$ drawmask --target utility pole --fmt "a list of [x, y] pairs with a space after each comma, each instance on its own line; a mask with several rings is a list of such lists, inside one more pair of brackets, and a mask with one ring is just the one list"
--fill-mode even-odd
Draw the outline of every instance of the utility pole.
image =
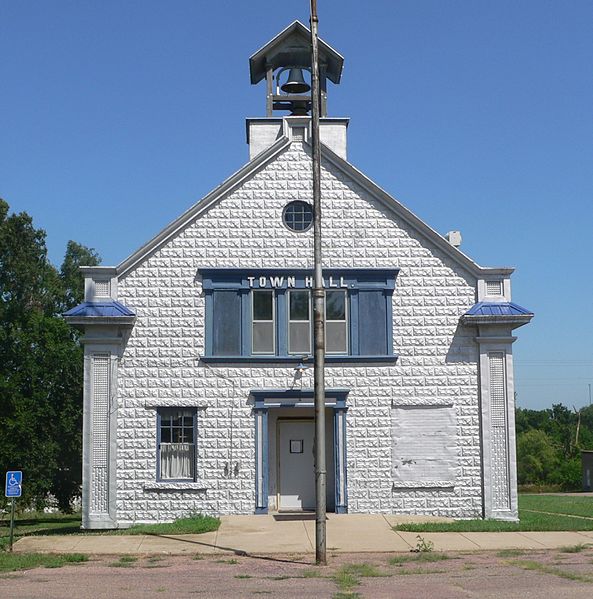
[[320, 101], [317, 0], [310, 0], [311, 11], [310, 22], [312, 48], [311, 61], [311, 100], [312, 170], [314, 218], [314, 278], [313, 301], [314, 323], [314, 392], [315, 414], [315, 461], [316, 517], [315, 539], [316, 549], [316, 564], [326, 566], [326, 466], [325, 443], [325, 395], [324, 372], [325, 350], [325, 292], [323, 286], [321, 248], [321, 201], [320, 178], [321, 174], [319, 128]]

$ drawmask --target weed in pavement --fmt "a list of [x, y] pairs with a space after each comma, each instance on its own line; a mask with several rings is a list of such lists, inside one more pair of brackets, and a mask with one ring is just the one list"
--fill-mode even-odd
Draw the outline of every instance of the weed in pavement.
[[12, 553], [2, 552], [0, 555], [0, 571], [7, 572], [23, 570], [27, 570], [40, 567], [53, 568], [58, 568], [67, 565], [80, 563], [88, 561], [88, 556], [81, 554], [50, 554], [28, 553]]
[[114, 567], [129, 567], [138, 560], [138, 558], [134, 556], [130, 556], [124, 555], [125, 556], [121, 556], [117, 562], [113, 562], [109, 564], [109, 566]]
[[500, 558], [504, 558], [517, 557], [523, 555], [524, 555], [525, 551], [520, 549], [506, 549], [499, 551], [496, 555]]
[[313, 569], [307, 569], [309, 570], [304, 570], [302, 574], [303, 578], [316, 578], [321, 577], [321, 572], [320, 574], [319, 570]]
[[575, 581], [586, 582], [593, 583], [593, 576], [581, 575], [555, 567], [551, 567], [532, 560], [510, 560], [508, 563], [526, 570], [530, 570], [537, 571], [557, 576], [561, 578], [567, 579]]
[[238, 560], [233, 558], [229, 559], [222, 559], [216, 560], [216, 563], [222, 563], [232, 565], [238, 564]]
[[447, 571], [436, 569], [422, 568], [406, 569], [402, 568], [395, 571], [395, 574], [400, 575], [418, 575], [435, 574], [439, 574], [444, 573]]
[[400, 555], [394, 556], [387, 561], [391, 565], [399, 565], [410, 562], [429, 562], [427, 563], [442, 561], [450, 559], [450, 556], [444, 553], [437, 552], [433, 553], [417, 553], [413, 555]]
[[559, 551], [563, 553], [579, 553], [587, 549], [590, 546], [587, 544], [577, 544], [577, 545], [561, 547]]

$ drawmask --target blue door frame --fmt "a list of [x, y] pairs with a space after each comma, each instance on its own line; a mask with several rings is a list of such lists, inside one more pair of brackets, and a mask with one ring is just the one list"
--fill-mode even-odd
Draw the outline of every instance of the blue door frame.
[[[269, 479], [268, 414], [270, 408], [314, 408], [314, 391], [310, 389], [280, 390], [253, 389], [250, 394], [253, 399], [253, 410], [255, 421], [255, 514], [268, 514]], [[334, 441], [333, 445], [335, 476], [335, 513], [348, 513], [346, 432], [346, 415], [347, 411], [346, 400], [349, 389], [326, 389], [325, 394], [326, 407], [333, 410]]]

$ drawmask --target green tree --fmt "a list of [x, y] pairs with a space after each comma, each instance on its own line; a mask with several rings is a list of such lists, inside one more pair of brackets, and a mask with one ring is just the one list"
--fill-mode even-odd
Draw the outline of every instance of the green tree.
[[534, 429], [518, 434], [517, 439], [518, 481], [519, 485], [534, 484], [544, 484], [548, 483], [550, 474], [557, 467], [559, 462], [558, 455], [558, 450], [553, 441], [546, 433], [541, 430]]
[[100, 263], [100, 259], [97, 253], [93, 250], [70, 240], [67, 245], [66, 253], [60, 271], [60, 277], [62, 282], [64, 303], [63, 309], [65, 311], [77, 305], [83, 301], [84, 295], [84, 279], [79, 269], [80, 266], [95, 266]]
[[57, 497], [61, 509], [68, 509], [72, 497], [78, 492], [81, 476], [82, 374], [82, 351], [75, 332], [59, 317], [62, 310], [81, 296], [80, 281], [76, 282], [76, 268], [83, 260], [98, 264], [97, 254], [73, 242], [69, 243], [61, 274], [52, 266], [47, 257], [44, 231], [34, 228], [31, 217], [24, 213], [9, 215], [7, 203], [0, 199], [0, 431], [0, 468], [2, 472], [11, 469], [22, 469], [24, 474], [23, 504], [35, 502], [39, 507], [50, 493]]

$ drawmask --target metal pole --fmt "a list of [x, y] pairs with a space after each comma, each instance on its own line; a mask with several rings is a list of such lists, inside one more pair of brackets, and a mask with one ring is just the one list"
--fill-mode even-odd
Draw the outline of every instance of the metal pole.
[[10, 526], [9, 547], [9, 551], [12, 552], [13, 550], [13, 540], [14, 528], [15, 506], [15, 501], [14, 497], [12, 498], [11, 499], [11, 515]]
[[588, 384], [589, 396], [589, 406], [591, 406], [591, 384]]
[[314, 281], [313, 300], [314, 322], [314, 385], [315, 407], [315, 470], [316, 492], [316, 526], [315, 530], [316, 564], [326, 565], [326, 466], [325, 443], [325, 400], [324, 371], [325, 349], [325, 292], [323, 287], [321, 249], [321, 202], [320, 179], [321, 174], [319, 128], [320, 93], [319, 76], [317, 0], [311, 0], [311, 15], [310, 19], [312, 48], [311, 63], [311, 89], [312, 107], [311, 114], [313, 202], [314, 206]]

